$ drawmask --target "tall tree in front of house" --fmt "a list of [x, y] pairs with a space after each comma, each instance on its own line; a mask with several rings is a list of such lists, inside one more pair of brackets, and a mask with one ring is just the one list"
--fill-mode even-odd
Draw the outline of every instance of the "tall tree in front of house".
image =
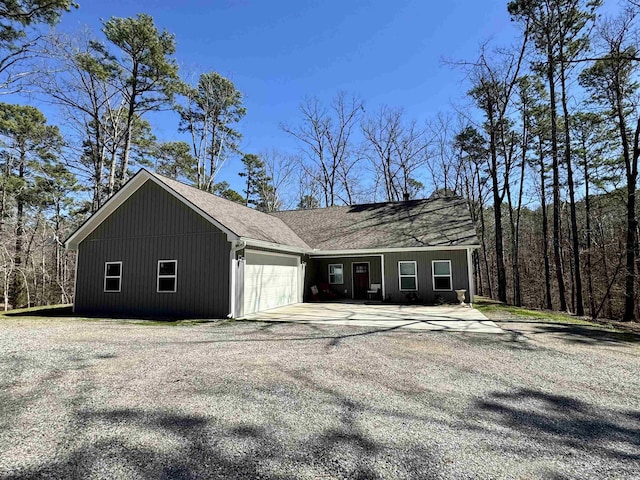
[[635, 43], [635, 24], [637, 12], [628, 9], [621, 17], [604, 22], [598, 32], [601, 41], [606, 48], [605, 56], [595, 62], [581, 74], [580, 81], [590, 94], [592, 101], [604, 107], [608, 117], [618, 129], [618, 141], [622, 154], [622, 165], [626, 180], [626, 232], [625, 249], [626, 253], [625, 302], [623, 319], [628, 321], [637, 319], [635, 284], [636, 286], [637, 262], [639, 252], [636, 194], [638, 177], [638, 166], [640, 155], [640, 109], [637, 98], [640, 91], [640, 85], [637, 80], [639, 68], [637, 47]]
[[159, 32], [152, 17], [145, 14], [140, 14], [134, 18], [111, 18], [104, 23], [103, 32], [110, 43], [117, 49], [117, 53], [110, 53], [104, 47], [103, 52], [104, 57], [115, 57], [119, 66], [118, 87], [123, 98], [123, 135], [118, 168], [114, 181], [116, 190], [127, 178], [131, 151], [136, 123], [146, 114], [169, 104], [177, 87], [178, 75], [178, 68], [173, 56], [175, 49], [175, 37], [166, 31]]
[[237, 90], [232, 81], [215, 72], [201, 74], [195, 87], [182, 82], [180, 89], [180, 96], [184, 101], [174, 106], [180, 116], [180, 124], [179, 131], [187, 134], [191, 140], [192, 156], [197, 160], [193, 174], [195, 186], [200, 189], [213, 192], [217, 175], [231, 154], [237, 153], [241, 135], [234, 127], [246, 114], [241, 92]]
[[62, 145], [62, 139], [57, 127], [48, 125], [45, 116], [34, 107], [1, 103], [0, 108], [0, 138], [2, 142], [2, 151], [5, 164], [5, 173], [11, 180], [11, 195], [14, 199], [15, 207], [13, 262], [13, 275], [7, 296], [10, 304], [14, 306], [28, 303], [28, 299], [23, 296], [26, 281], [23, 243], [26, 210], [29, 205], [40, 202], [40, 193], [37, 188], [38, 184], [36, 179], [42, 176], [43, 165], [54, 160]]

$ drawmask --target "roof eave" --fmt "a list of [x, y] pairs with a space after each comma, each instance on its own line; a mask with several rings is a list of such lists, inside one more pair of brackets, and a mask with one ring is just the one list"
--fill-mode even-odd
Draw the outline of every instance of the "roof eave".
[[310, 256], [349, 256], [369, 254], [376, 254], [420, 251], [448, 251], [459, 250], [476, 249], [480, 248], [480, 245], [473, 244], [469, 245], [441, 245], [433, 246], [411, 247], [390, 247], [380, 248], [358, 249], [327, 250], [315, 249], [310, 252]]
[[239, 240], [245, 242], [247, 246], [251, 246], [261, 248], [270, 249], [278, 251], [284, 251], [294, 253], [308, 254], [313, 250], [309, 247], [299, 247], [286, 245], [277, 243], [254, 239], [246, 237], [240, 237]]

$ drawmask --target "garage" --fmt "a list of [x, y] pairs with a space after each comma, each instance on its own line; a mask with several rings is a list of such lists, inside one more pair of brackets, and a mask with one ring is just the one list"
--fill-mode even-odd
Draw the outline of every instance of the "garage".
[[302, 271], [300, 257], [296, 256], [277, 253], [247, 250], [244, 259], [244, 287], [243, 314], [247, 315], [256, 312], [301, 302], [300, 298]]

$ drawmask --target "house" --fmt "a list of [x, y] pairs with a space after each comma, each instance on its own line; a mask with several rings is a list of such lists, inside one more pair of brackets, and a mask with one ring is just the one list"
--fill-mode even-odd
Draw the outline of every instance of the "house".
[[439, 300], [456, 301], [455, 289], [466, 289], [469, 302], [473, 300], [472, 250], [479, 247], [474, 225], [464, 200], [450, 196], [419, 200], [289, 211], [266, 214], [142, 169], [65, 241], [66, 248], [78, 251], [74, 311], [81, 314], [198, 318], [241, 317], [258, 311], [309, 300], [318, 285], [345, 299], [377, 298], [395, 302], [414, 301], [429, 303]]

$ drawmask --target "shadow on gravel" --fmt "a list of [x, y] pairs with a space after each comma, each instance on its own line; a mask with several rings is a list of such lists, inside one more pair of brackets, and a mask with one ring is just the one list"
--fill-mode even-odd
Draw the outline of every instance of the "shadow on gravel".
[[632, 328], [625, 332], [624, 326], [619, 327], [616, 325], [617, 330], [611, 329], [604, 325], [582, 325], [574, 323], [562, 322], [547, 322], [523, 318], [521, 319], [503, 319], [495, 320], [505, 331], [512, 332], [517, 331], [517, 325], [524, 325], [532, 329], [526, 334], [548, 333], [565, 335], [567, 340], [578, 343], [597, 344], [601, 342], [606, 343], [640, 343], [640, 333], [635, 332]]
[[584, 326], [568, 324], [556, 324], [540, 323], [535, 327], [538, 331], [535, 333], [545, 333], [560, 334], [564, 336], [567, 341], [584, 344], [618, 343], [640, 343], [640, 334], [629, 332], [624, 332], [607, 330], [596, 327]]
[[[386, 461], [390, 457], [398, 457], [397, 467], [409, 474], [402, 478], [433, 478], [433, 449], [414, 447], [398, 452], [391, 448], [359, 434], [330, 429], [303, 442], [292, 444], [276, 435], [277, 425], [265, 427], [244, 423], [226, 425], [201, 417], [168, 413], [152, 413], [130, 409], [121, 410], [85, 411], [78, 413], [77, 421], [83, 428], [98, 425], [115, 433], [71, 452], [61, 461], [42, 465], [34, 469], [19, 471], [2, 479], [79, 478], [102, 478], [106, 475], [119, 477], [154, 479], [198, 479], [205, 478], [228, 479], [262, 479], [329, 478], [377, 479], [386, 477], [376, 470], [374, 457], [378, 452]], [[148, 441], [139, 441], [140, 431]]]
[[[550, 452], [569, 447], [584, 451], [594, 458], [605, 457], [622, 462], [640, 460], [640, 411], [622, 411], [597, 407], [568, 396], [550, 394], [530, 389], [521, 389], [514, 392], [493, 392], [484, 399], [477, 402], [473, 410], [476, 417], [474, 423], [469, 428], [478, 429], [478, 414], [487, 426], [483, 428], [492, 430], [497, 426], [516, 431], [547, 446]], [[546, 452], [538, 451], [541, 456]]]

